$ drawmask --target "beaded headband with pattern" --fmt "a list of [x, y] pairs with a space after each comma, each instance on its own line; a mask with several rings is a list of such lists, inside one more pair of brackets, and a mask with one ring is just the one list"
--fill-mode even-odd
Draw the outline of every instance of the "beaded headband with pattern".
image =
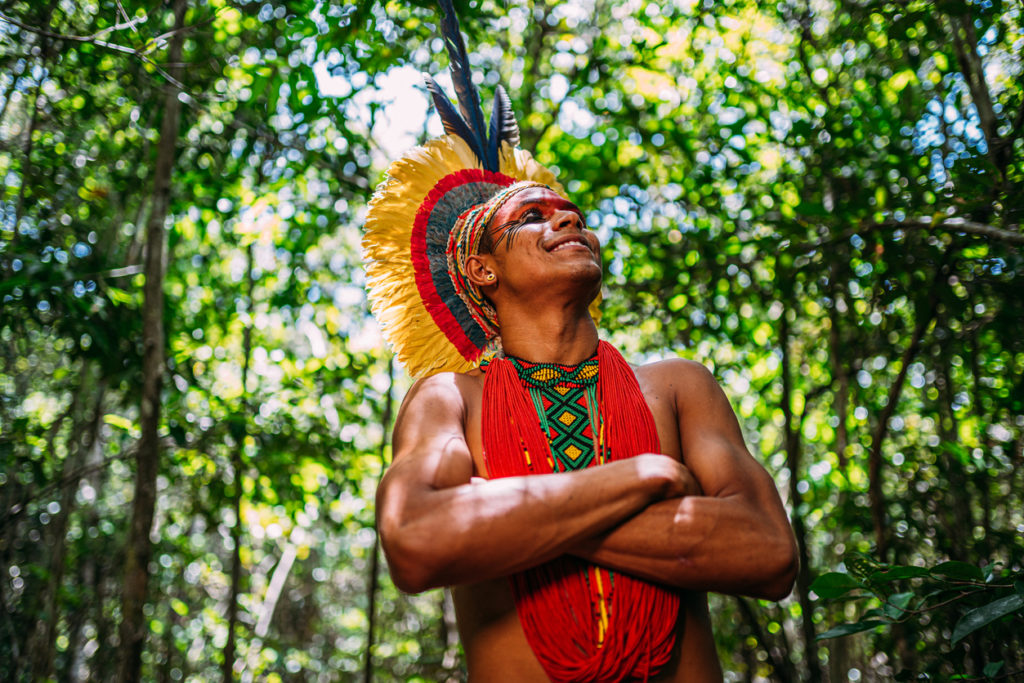
[[450, 233], [446, 256], [449, 274], [453, 282], [456, 292], [465, 303], [474, 319], [483, 329], [488, 339], [493, 339], [499, 335], [496, 310], [484, 295], [480, 288], [467, 278], [466, 268], [467, 258], [478, 253], [481, 239], [494, 215], [510, 199], [521, 191], [531, 188], [538, 187], [550, 189], [542, 183], [530, 181], [520, 181], [500, 191], [485, 203], [474, 206], [461, 215]]
[[[415, 148], [391, 164], [368, 206], [363, 243], [368, 295], [373, 312], [399, 360], [414, 378], [445, 371], [466, 371], [476, 367], [484, 357], [500, 351], [496, 314], [479, 290], [464, 278], [465, 259], [476, 252], [484, 228], [499, 206], [521, 189], [542, 185], [565, 197], [564, 191], [550, 170], [536, 162], [528, 152], [518, 148], [519, 131], [508, 96], [500, 85], [496, 89], [489, 126], [485, 126], [479, 97], [471, 78], [468, 58], [450, 0], [439, 0], [443, 11], [441, 29], [451, 60], [452, 79], [458, 96], [458, 112], [433, 78], [425, 76], [427, 86], [447, 134]], [[598, 299], [590, 308], [596, 317]], [[531, 181], [520, 189], [519, 181]]]

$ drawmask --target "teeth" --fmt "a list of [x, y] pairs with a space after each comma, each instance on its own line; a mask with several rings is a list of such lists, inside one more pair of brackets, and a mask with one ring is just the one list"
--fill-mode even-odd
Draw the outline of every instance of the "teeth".
[[567, 247], [573, 245], [577, 245], [586, 247], [587, 245], [581, 241], [576, 240], [572, 240], [563, 243], [554, 248], [552, 251], [553, 252], [560, 250], [564, 247]]

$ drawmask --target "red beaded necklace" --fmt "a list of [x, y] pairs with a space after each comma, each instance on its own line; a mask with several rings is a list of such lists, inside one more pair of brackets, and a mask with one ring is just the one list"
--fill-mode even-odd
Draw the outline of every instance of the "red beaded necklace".
[[[517, 610], [529, 644], [551, 680], [558, 682], [606, 682], [633, 679], [648, 680], [671, 659], [679, 610], [679, 595], [665, 588], [625, 574], [612, 572], [570, 556], [564, 556], [510, 577]], [[488, 365], [483, 393], [482, 424], [485, 460], [491, 478], [553, 473], [550, 445], [540, 426], [542, 417], [511, 360], [497, 359]], [[641, 453], [661, 452], [654, 421], [632, 369], [610, 344], [598, 342], [597, 414], [596, 463], [625, 459]]]

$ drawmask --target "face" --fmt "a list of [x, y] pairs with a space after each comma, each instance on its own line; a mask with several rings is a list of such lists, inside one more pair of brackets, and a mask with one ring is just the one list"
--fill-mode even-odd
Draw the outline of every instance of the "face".
[[533, 248], [547, 254], [557, 255], [558, 259], [572, 259], [577, 257], [599, 263], [599, 243], [595, 234], [586, 228], [582, 213], [573, 203], [547, 188], [529, 188], [516, 194], [500, 208], [492, 218], [488, 229], [495, 254], [512, 252], [520, 248]]
[[521, 292], [538, 287], [549, 288], [559, 281], [573, 289], [583, 288], [588, 301], [596, 295], [601, 279], [600, 244], [595, 234], [586, 228], [582, 214], [575, 205], [547, 188], [529, 188], [516, 194], [503, 205], [492, 218], [488, 228], [491, 255], [498, 270], [498, 281], [506, 286], [504, 291]]

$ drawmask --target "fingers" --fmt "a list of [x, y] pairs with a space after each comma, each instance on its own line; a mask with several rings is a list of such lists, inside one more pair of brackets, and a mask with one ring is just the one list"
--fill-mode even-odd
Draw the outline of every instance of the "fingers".
[[700, 485], [687, 467], [670, 456], [649, 453], [639, 455], [629, 460], [641, 482], [648, 484], [651, 492], [656, 499], [660, 499], [701, 494]]

